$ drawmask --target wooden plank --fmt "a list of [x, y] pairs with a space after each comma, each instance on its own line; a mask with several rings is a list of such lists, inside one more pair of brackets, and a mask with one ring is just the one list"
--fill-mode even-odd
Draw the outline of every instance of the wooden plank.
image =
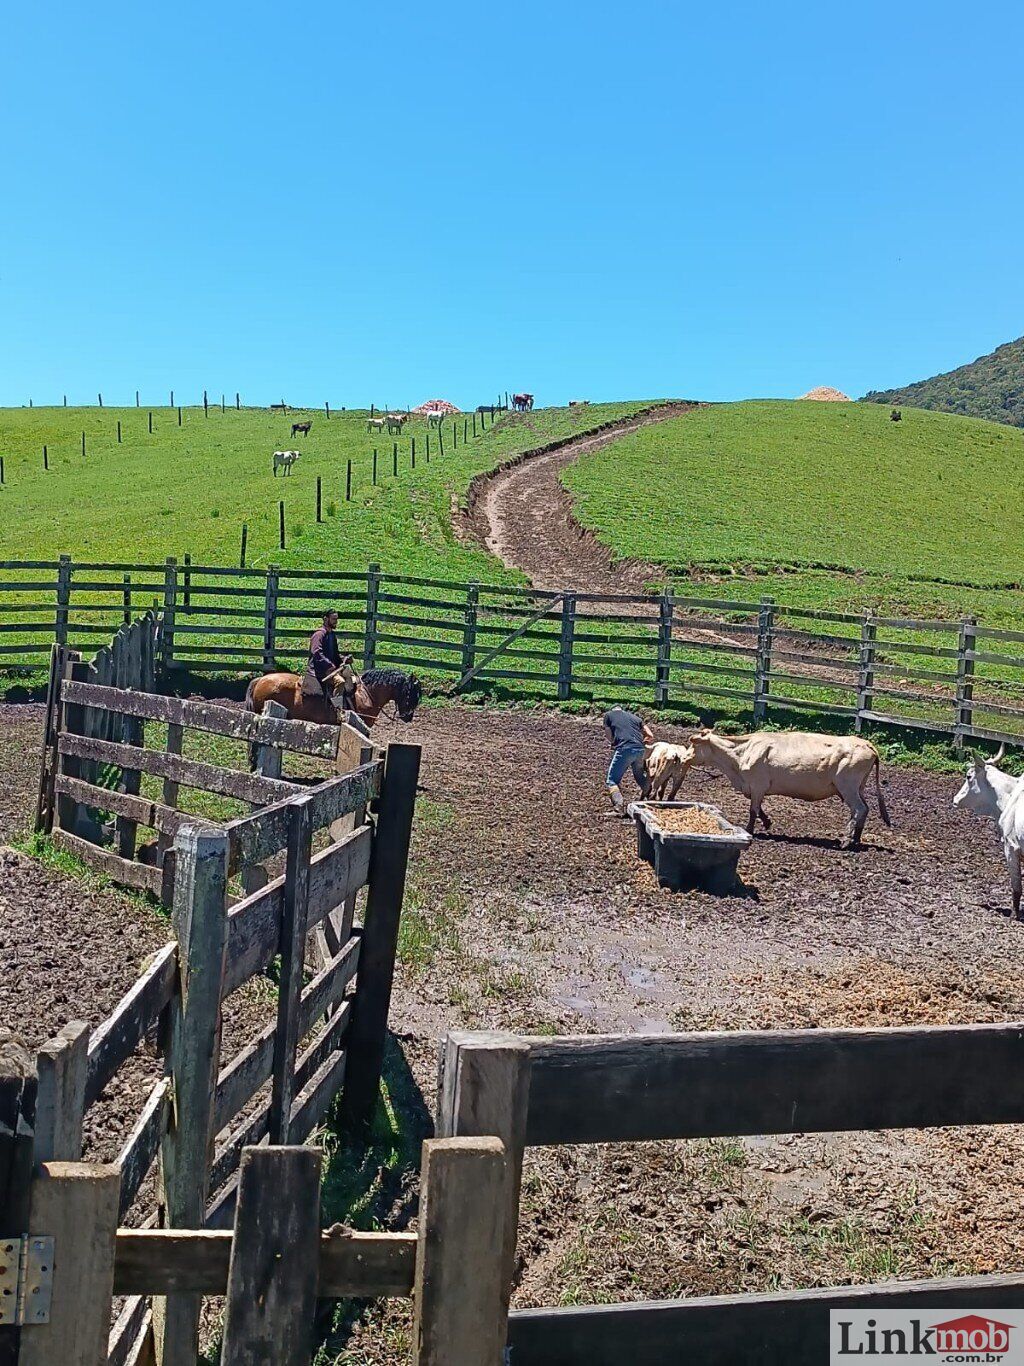
[[[221, 1132], [260, 1088], [271, 1078], [277, 1024], [267, 1026], [255, 1039], [237, 1054], [222, 1072], [218, 1080], [215, 1108], [214, 1127], [216, 1132]], [[353, 938], [338, 955], [303, 989], [299, 1010], [299, 1032], [301, 1038], [311, 1029], [316, 1020], [341, 1001], [346, 986], [354, 977], [358, 963], [359, 938]]]
[[121, 1175], [121, 1182], [118, 1219], [120, 1223], [126, 1217], [151, 1166], [158, 1153], [166, 1130], [169, 1110], [170, 1080], [164, 1077], [152, 1088], [138, 1120], [117, 1158], [117, 1165]]
[[116, 1166], [79, 1163], [52, 1162], [41, 1165], [32, 1183], [31, 1210], [32, 1229], [54, 1237], [53, 1292], [48, 1323], [37, 1323], [23, 1332], [18, 1366], [95, 1366], [106, 1359], [112, 1304], [114, 1258], [120, 1177]]
[[133, 1052], [171, 999], [177, 986], [178, 945], [171, 942], [156, 953], [137, 981], [93, 1034], [88, 1049], [88, 1063], [85, 1097], [86, 1106], [93, 1104], [119, 1067]]
[[528, 1119], [531, 1108], [531, 1043], [503, 1032], [450, 1032], [441, 1047], [437, 1109], [437, 1137], [493, 1137], [500, 1139], [506, 1156], [505, 1181], [502, 1197], [501, 1252], [506, 1313], [515, 1265], [523, 1155], [527, 1140]]
[[221, 1366], [308, 1366], [312, 1354], [320, 1240], [319, 1209], [320, 1154], [311, 1149], [282, 1147], [267, 1149], [250, 1149], [243, 1155], [229, 1273]]
[[53, 830], [52, 839], [56, 847], [69, 853], [106, 875], [114, 882], [142, 891], [147, 891], [159, 896], [162, 882], [160, 869], [127, 860], [61, 828]]
[[514, 630], [495, 645], [489, 648], [478, 663], [460, 677], [456, 690], [463, 688], [484, 669], [530, 626], [562, 605], [565, 595], [559, 595], [543, 606], [541, 610], [529, 615], [524, 624]]
[[[279, 877], [258, 892], [235, 905], [230, 912], [228, 955], [224, 992], [226, 997], [264, 967], [277, 950], [284, 893], [284, 877]], [[307, 931], [315, 927], [320, 919], [365, 883], [370, 873], [374, 841], [371, 826], [363, 826], [341, 841], [315, 855], [310, 866]]]
[[1024, 1024], [1001, 1024], [876, 1030], [730, 1032], [645, 1036], [601, 1036], [530, 1040], [531, 1072], [527, 1142], [531, 1144], [603, 1142], [1021, 1122], [1024, 1118], [1024, 1092], [1005, 1083], [1024, 1062]]
[[[169, 1294], [187, 1291], [215, 1297], [226, 1293], [233, 1233], [229, 1230], [118, 1229], [114, 1278], [115, 1295]], [[414, 1233], [359, 1233], [339, 1226], [319, 1233], [318, 1297], [323, 1298], [368, 1298], [412, 1296], [417, 1239]]]
[[[204, 1217], [209, 1175], [208, 1163], [214, 1095], [219, 1068], [222, 987], [227, 936], [226, 894], [227, 874], [227, 840], [223, 832], [191, 827], [179, 833], [175, 842], [176, 870], [172, 921], [178, 942], [182, 989], [172, 1004], [168, 1068], [174, 1084], [175, 1122], [165, 1135], [160, 1154], [168, 1224], [173, 1227], [201, 1227]], [[154, 1320], [162, 1366], [196, 1366], [200, 1304], [197, 1297], [179, 1296], [156, 1302]]]
[[287, 1143], [294, 1084], [294, 1067], [299, 1034], [299, 1009], [305, 962], [305, 946], [309, 896], [312, 841], [311, 796], [304, 796], [290, 804], [288, 847], [280, 926], [280, 970], [272, 1081], [270, 1125], [270, 1142], [278, 1144]]
[[504, 1268], [500, 1253], [502, 1233], [502, 1198], [506, 1180], [506, 1159], [501, 1142], [493, 1137], [428, 1140], [423, 1144], [420, 1211], [414, 1301], [414, 1359], [418, 1366], [501, 1366], [506, 1339], [508, 1290], [503, 1282]]
[[295, 1070], [295, 1100], [293, 1104], [293, 1114], [299, 1109], [303, 1094], [331, 1056], [342, 1049], [351, 1014], [351, 1002], [345, 1002], [297, 1059]]
[[69, 700], [131, 716], [166, 722], [234, 738], [275, 745], [282, 748], [332, 759], [336, 750], [337, 732], [335, 727], [303, 721], [268, 717], [251, 712], [205, 702], [80, 683], [65, 684], [65, 697]]
[[[5, 1280], [16, 1279], [18, 1239], [30, 1230], [30, 1201], [34, 1127], [37, 1087], [34, 1059], [24, 1047], [19, 1038], [0, 1026], [0, 1241], [0, 1264], [7, 1272]], [[17, 1366], [21, 1328], [0, 1325], [0, 1366]]]
[[58, 746], [60, 754], [136, 769], [151, 775], [171, 778], [184, 785], [249, 802], [273, 801], [300, 794], [302, 786], [282, 781], [261, 778], [250, 773], [236, 771], [158, 751], [146, 750], [92, 738], [63, 734], [59, 737]]
[[40, 1048], [36, 1059], [38, 1082], [34, 1148], [34, 1162], [79, 1161], [82, 1155], [82, 1131], [86, 1100], [86, 1088], [90, 1031], [87, 1023], [78, 1021], [65, 1025], [54, 1038]]
[[[388, 747], [371, 858], [358, 981], [349, 1040], [350, 1061], [342, 1105], [342, 1120], [351, 1131], [362, 1131], [370, 1122], [377, 1100], [394, 969], [420, 761], [420, 746], [393, 744]], [[364, 832], [356, 831], [349, 839], [357, 839]]]
[[303, 1088], [297, 1097], [291, 1113], [289, 1130], [291, 1142], [304, 1142], [312, 1131], [322, 1122], [343, 1085], [348, 1057], [347, 1050], [338, 1050], [331, 1054]]
[[[247, 864], [259, 863], [284, 849], [288, 838], [290, 796], [249, 816], [230, 821], [226, 827], [230, 851], [230, 867], [234, 870]], [[363, 806], [380, 794], [384, 766], [381, 761], [373, 761], [318, 785], [311, 794], [310, 817], [314, 831]]]
[[197, 817], [176, 810], [171, 806], [151, 801], [143, 797], [99, 786], [61, 773], [56, 778], [55, 789], [58, 794], [70, 796], [79, 803], [128, 817], [138, 823], [152, 828], [171, 837], [186, 823], [195, 823]]
[[828, 1288], [766, 1295], [750, 1294], [560, 1309], [534, 1309], [513, 1312], [508, 1323], [508, 1342], [512, 1361], [524, 1366], [557, 1366], [576, 1361], [591, 1366], [659, 1366], [678, 1361], [727, 1363], [731, 1366], [820, 1366], [829, 1360], [830, 1310], [900, 1309], [922, 1318], [925, 1329], [939, 1316], [936, 1311], [962, 1311], [964, 1305], [982, 1305], [988, 1310], [1019, 1310], [1024, 1308], [1024, 1276], [1017, 1274]]
[[[132, 1361], [139, 1337], [145, 1326], [151, 1333], [151, 1317], [147, 1299], [143, 1297], [131, 1297], [123, 1307], [110, 1334], [106, 1366], [126, 1366]], [[115, 1281], [116, 1279], [116, 1258], [115, 1260]]]

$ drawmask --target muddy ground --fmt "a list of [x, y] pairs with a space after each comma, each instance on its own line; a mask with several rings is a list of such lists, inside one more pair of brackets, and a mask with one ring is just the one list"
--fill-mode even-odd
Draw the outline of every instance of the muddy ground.
[[[1002, 861], [992, 832], [949, 806], [956, 781], [901, 768], [884, 775], [895, 829], [885, 830], [873, 809], [862, 851], [839, 850], [844, 815], [838, 802], [811, 807], [777, 799], [770, 808], [776, 824], [742, 856], [743, 895], [726, 898], [664, 892], [636, 856], [633, 828], [605, 816], [602, 781], [607, 754], [599, 722], [545, 714], [455, 707], [423, 711], [413, 726], [382, 728], [377, 739], [417, 740], [424, 745], [423, 783], [392, 1022], [404, 1062], [428, 1112], [433, 1109], [437, 1042], [447, 1028], [484, 1026], [534, 1032], [803, 1027], [992, 1021], [1024, 1016], [1024, 927], [1010, 921]], [[1019, 1174], [1024, 1168], [1024, 1129], [1008, 1127], [536, 1150], [527, 1155], [517, 1305], [568, 1303], [835, 1283], [957, 1272], [1024, 1269], [1024, 1235], [1018, 1226]], [[0, 866], [0, 955], [22, 1025], [34, 1040], [63, 1015], [101, 1016], [164, 932], [158, 916], [108, 891], [96, 894], [64, 875], [8, 862]], [[0, 839], [10, 839], [34, 796], [34, 767], [19, 760], [38, 743], [38, 709], [6, 709], [0, 719]], [[407, 1313], [402, 1304], [368, 1311], [333, 1347], [350, 1361], [404, 1360]], [[744, 803], [715, 775], [692, 771], [684, 790], [742, 821]]]

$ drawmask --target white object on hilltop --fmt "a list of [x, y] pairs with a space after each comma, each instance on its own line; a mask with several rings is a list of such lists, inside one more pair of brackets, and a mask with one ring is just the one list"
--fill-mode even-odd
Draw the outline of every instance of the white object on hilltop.
[[833, 387], [825, 386], [818, 386], [800, 396], [800, 400], [806, 400], [836, 402], [853, 402], [847, 394]]
[[461, 410], [451, 403], [439, 398], [428, 400], [411, 410], [414, 414], [421, 415], [437, 412], [445, 414], [458, 414]]

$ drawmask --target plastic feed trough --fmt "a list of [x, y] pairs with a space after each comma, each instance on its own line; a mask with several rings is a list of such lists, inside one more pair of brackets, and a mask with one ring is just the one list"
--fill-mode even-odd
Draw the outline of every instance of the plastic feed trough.
[[[730, 823], [717, 807], [702, 802], [654, 802], [641, 801], [630, 804], [628, 811], [636, 823], [638, 856], [652, 864], [660, 885], [676, 891], [697, 887], [710, 892], [725, 894], [735, 890], [739, 857], [752, 838], [747, 832]], [[664, 829], [659, 821], [659, 812], [667, 810], [698, 810], [709, 814], [720, 826], [722, 834], [678, 833]]]

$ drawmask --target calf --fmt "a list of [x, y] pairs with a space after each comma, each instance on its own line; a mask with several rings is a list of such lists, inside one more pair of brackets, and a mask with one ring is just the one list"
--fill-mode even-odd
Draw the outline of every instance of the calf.
[[276, 478], [278, 468], [283, 468], [285, 477], [290, 475], [292, 467], [300, 457], [300, 451], [275, 451], [273, 457], [273, 473]]
[[303, 434], [308, 435], [313, 424], [311, 419], [304, 422], [296, 422], [292, 424], [291, 431], [292, 438], [297, 434]]
[[768, 795], [780, 795], [815, 802], [837, 794], [849, 808], [851, 815], [841, 847], [858, 845], [869, 811], [863, 790], [873, 769], [880, 816], [888, 827], [891, 823], [880, 786], [878, 753], [869, 742], [857, 737], [840, 737], [798, 732], [762, 732], [735, 738], [721, 735], [710, 729], [700, 730], [690, 736], [696, 763], [721, 771], [735, 789], [750, 799], [748, 830], [752, 835], [757, 817], [767, 830], [771, 825], [761, 806]]
[[383, 431], [385, 426], [385, 418], [370, 418], [367, 422], [366, 430], [369, 432], [375, 432], [379, 433]]
[[1022, 858], [1024, 854], [1024, 777], [1016, 779], [997, 768], [1006, 750], [1004, 745], [990, 763], [979, 757], [968, 767], [964, 784], [953, 800], [953, 804], [992, 819], [998, 829], [1009, 874], [1014, 918], [1019, 918], [1022, 893]]
[[649, 749], [645, 758], [646, 785], [644, 791], [644, 799], [674, 801], [687, 771], [694, 759], [694, 749], [688, 744], [674, 745], [659, 741]]

